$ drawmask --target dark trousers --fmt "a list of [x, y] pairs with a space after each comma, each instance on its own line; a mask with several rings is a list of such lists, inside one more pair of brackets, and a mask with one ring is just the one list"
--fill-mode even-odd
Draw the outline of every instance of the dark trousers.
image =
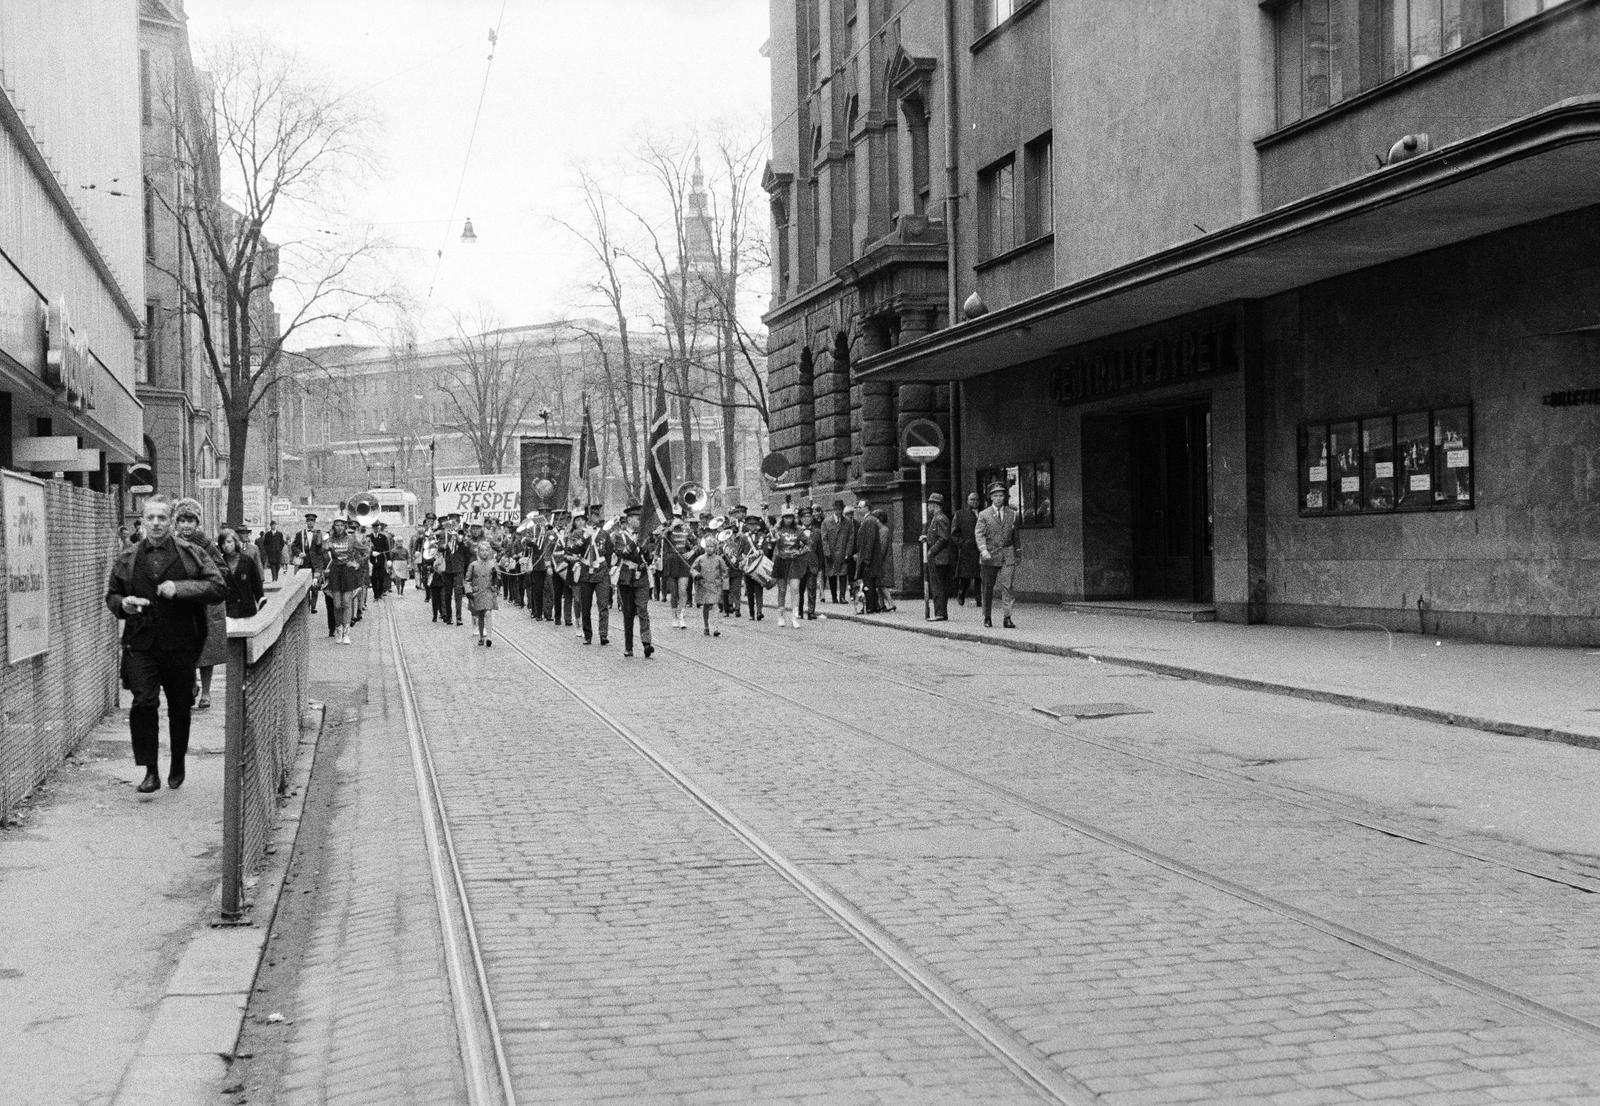
[[948, 617], [949, 583], [949, 565], [931, 564], [927, 566], [929, 590], [932, 599], [933, 617], [942, 619]]
[[[436, 619], [442, 619], [447, 623], [451, 621], [451, 608], [452, 596], [459, 592], [455, 574], [446, 572], [437, 572], [433, 574], [431, 586], [433, 599], [433, 612]], [[456, 599], [458, 616], [459, 621], [459, 599]]]
[[329, 636], [333, 636], [336, 632], [337, 622], [335, 607], [331, 594], [325, 598], [325, 607]]
[[[816, 606], [818, 594], [818, 574], [813, 571], [808, 571], [800, 582], [799, 586], [800, 590], [797, 600], [797, 614], [814, 619], [816, 618]], [[807, 605], [809, 601], [809, 615], [807, 611]]]
[[574, 607], [574, 595], [572, 585], [560, 575], [555, 575], [553, 581], [552, 618], [558, 624], [573, 625]]
[[126, 680], [134, 698], [128, 716], [135, 764], [152, 770], [158, 767], [159, 735], [159, 697], [163, 691], [167, 699], [171, 763], [174, 768], [182, 770], [189, 741], [197, 653], [129, 650], [126, 654]]
[[744, 573], [730, 573], [728, 590], [724, 595], [723, 611], [725, 615], [736, 617], [740, 616], [741, 601], [744, 590]]
[[828, 582], [831, 603], [838, 604], [843, 602], [846, 591], [846, 578], [838, 574], [831, 574], [827, 576]]
[[374, 563], [371, 572], [372, 589], [374, 598], [381, 598], [388, 592], [389, 582], [388, 561], [381, 560]]
[[634, 624], [637, 619], [641, 644], [651, 645], [651, 635], [648, 609], [651, 588], [644, 584], [618, 586], [617, 592], [623, 628], [625, 651], [632, 653], [634, 645]]
[[745, 585], [749, 614], [753, 618], [761, 618], [764, 606], [764, 589], [758, 581], [752, 576], [745, 576]]
[[271, 578], [275, 583], [279, 577], [281, 566], [275, 563], [270, 566]]
[[547, 571], [540, 569], [535, 569], [530, 574], [530, 600], [528, 604], [534, 619], [541, 619], [545, 618], [546, 586]]
[[600, 639], [603, 643], [609, 638], [609, 612], [611, 597], [611, 588], [609, 580], [579, 583], [577, 594], [577, 603], [581, 610], [581, 618], [584, 640], [588, 642], [593, 640], [593, 626], [592, 617], [593, 609], [597, 606]]
[[969, 595], [976, 599], [981, 595], [981, 587], [979, 579], [972, 577], [958, 576], [955, 580], [954, 594], [958, 601], [964, 604]]
[[878, 578], [871, 575], [863, 575], [860, 579], [864, 613], [880, 613], [883, 609]]

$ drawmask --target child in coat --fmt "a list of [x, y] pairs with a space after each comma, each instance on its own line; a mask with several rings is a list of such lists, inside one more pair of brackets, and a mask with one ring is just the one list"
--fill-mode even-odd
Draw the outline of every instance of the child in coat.
[[476, 559], [469, 564], [465, 577], [464, 591], [470, 596], [470, 606], [478, 631], [478, 644], [492, 647], [490, 613], [498, 608], [498, 597], [496, 591], [498, 569], [494, 563], [492, 547], [485, 541], [478, 544]]
[[720, 629], [713, 630], [711, 626], [711, 615], [713, 608], [717, 608], [725, 618], [722, 606], [723, 597], [729, 586], [729, 570], [720, 550], [715, 534], [708, 532], [702, 538], [690, 565], [695, 601], [702, 611], [703, 619], [703, 634], [720, 637]]

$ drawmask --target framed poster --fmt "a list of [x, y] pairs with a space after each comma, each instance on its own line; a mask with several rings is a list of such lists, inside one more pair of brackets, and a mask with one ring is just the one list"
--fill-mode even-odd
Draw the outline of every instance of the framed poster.
[[1434, 413], [1433, 437], [1435, 470], [1433, 484], [1433, 503], [1459, 506], [1470, 505], [1473, 497], [1470, 409], [1464, 406], [1438, 409]]
[[1395, 506], [1394, 424], [1391, 416], [1362, 420], [1362, 457], [1366, 507], [1370, 510], [1389, 510]]
[[1427, 410], [1397, 415], [1396, 420], [1396, 452], [1400, 463], [1397, 506], [1403, 508], [1415, 508], [1429, 506], [1433, 503], [1433, 464], [1430, 434], [1430, 414]]
[[44, 481], [6, 471], [0, 473], [0, 493], [4, 496], [3, 517], [7, 572], [6, 626], [7, 634], [7, 663], [12, 664], [49, 651], [49, 607], [48, 552]]
[[1328, 431], [1328, 491], [1331, 508], [1335, 513], [1359, 512], [1363, 505], [1361, 470], [1361, 454], [1358, 435], [1359, 424], [1353, 420], [1330, 424]]
[[1303, 427], [1301, 433], [1299, 477], [1301, 509], [1302, 513], [1322, 513], [1328, 509], [1328, 468], [1327, 429], [1325, 425], [1316, 424]]

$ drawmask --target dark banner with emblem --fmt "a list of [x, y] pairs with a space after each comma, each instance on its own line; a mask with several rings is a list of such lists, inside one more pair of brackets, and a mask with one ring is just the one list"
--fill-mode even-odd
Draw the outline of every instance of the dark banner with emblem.
[[521, 505], [524, 518], [529, 511], [547, 512], [571, 508], [571, 474], [573, 442], [565, 438], [526, 438], [521, 438]]

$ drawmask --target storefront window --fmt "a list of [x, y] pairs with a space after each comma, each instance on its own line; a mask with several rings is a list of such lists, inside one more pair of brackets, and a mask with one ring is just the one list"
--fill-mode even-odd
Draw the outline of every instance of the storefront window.
[[1299, 467], [1299, 510], [1302, 515], [1387, 512], [1397, 510], [1462, 509], [1474, 506], [1470, 407], [1461, 406], [1304, 425], [1300, 430]]
[[1434, 504], [1459, 506], [1471, 504], [1473, 498], [1469, 409], [1465, 407], [1440, 409], [1434, 413], [1434, 456], [1436, 469], [1434, 476]]
[[1053, 528], [1053, 472], [1051, 459], [980, 469], [976, 473], [978, 491], [986, 507], [988, 503], [987, 490], [993, 483], [1001, 483], [1009, 489], [1008, 504], [1019, 511], [1019, 523], [1022, 528]]

